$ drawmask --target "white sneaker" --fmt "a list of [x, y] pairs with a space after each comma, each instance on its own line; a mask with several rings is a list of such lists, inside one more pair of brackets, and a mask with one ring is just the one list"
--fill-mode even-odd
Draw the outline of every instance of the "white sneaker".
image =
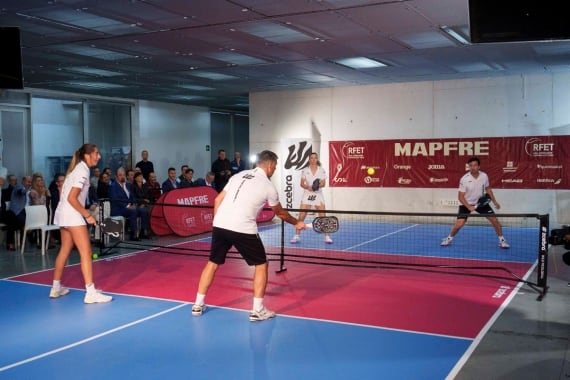
[[97, 291], [91, 294], [87, 293], [86, 294], [84, 298], [84, 303], [88, 304], [99, 303], [106, 303], [112, 301], [113, 297], [102, 293], [98, 290]]
[[200, 305], [194, 304], [192, 307], [192, 315], [195, 316], [201, 316], [206, 309], [206, 305]]
[[453, 238], [449, 236], [445, 238], [444, 238], [441, 243], [440, 245], [443, 246], [449, 246], [452, 242]]
[[330, 238], [331, 237], [327, 235], [326, 237], [325, 235], [325, 243], [328, 244], [332, 244], [333, 242], [334, 241]]
[[61, 287], [58, 289], [57, 290], [52, 287], [50, 291], [49, 297], [52, 298], [56, 298], [67, 295], [69, 293], [69, 289], [64, 287]]
[[276, 313], [267, 309], [267, 308], [263, 307], [261, 310], [257, 311], [254, 310], [250, 311], [249, 320], [253, 322], [266, 320], [275, 317]]
[[294, 235], [294, 236], [290, 241], [291, 244], [297, 244], [300, 240], [300, 235]]
[[501, 239], [500, 241], [499, 239], [499, 247], [505, 249], [511, 248], [510, 247], [510, 246], [506, 241], [505, 239]]

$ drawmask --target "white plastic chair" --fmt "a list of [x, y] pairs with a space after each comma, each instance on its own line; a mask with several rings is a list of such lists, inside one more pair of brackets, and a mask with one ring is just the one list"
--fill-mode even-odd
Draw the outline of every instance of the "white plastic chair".
[[25, 226], [24, 226], [22, 243], [21, 248], [21, 253], [24, 254], [27, 232], [33, 230], [41, 230], [41, 249], [42, 255], [45, 255], [46, 245], [46, 231], [47, 233], [47, 239], [49, 239], [50, 231], [59, 229], [59, 226], [54, 224], [49, 224], [48, 213], [47, 207], [44, 205], [34, 205], [30, 206], [25, 206], [26, 216]]

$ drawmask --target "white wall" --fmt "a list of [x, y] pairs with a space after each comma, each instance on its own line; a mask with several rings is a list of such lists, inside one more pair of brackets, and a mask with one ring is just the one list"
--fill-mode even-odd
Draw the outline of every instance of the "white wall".
[[[321, 135], [321, 161], [328, 170], [328, 142], [332, 140], [371, 140], [417, 138], [486, 137], [538, 135], [570, 135], [570, 74], [546, 74], [540, 75], [375, 85], [298, 91], [250, 93], [250, 147], [252, 152], [269, 149], [279, 152], [279, 141], [284, 138], [311, 138], [311, 120], [315, 123]], [[441, 205], [440, 199], [456, 199], [458, 189], [454, 187], [449, 189], [366, 188], [328, 188], [325, 193], [328, 208], [338, 210], [422, 212], [455, 212], [455, 208]], [[552, 224], [570, 223], [570, 191], [538, 190], [514, 190], [498, 189], [494, 191], [502, 206], [501, 213], [550, 213]], [[274, 182], [281, 188], [280, 173], [275, 173]], [[564, 165], [570, 167], [570, 161]]]
[[211, 165], [210, 152], [206, 152], [206, 145], [210, 145], [210, 116], [208, 108], [146, 101], [138, 101], [133, 116], [133, 127], [132, 131], [133, 147], [133, 158], [134, 164], [140, 160], [140, 154], [142, 150], [149, 150], [149, 160], [153, 162], [159, 181], [163, 182], [167, 177], [167, 171], [169, 167], [174, 167], [180, 176], [180, 165], [187, 164], [195, 170], [195, 178], [202, 177], [209, 170]]

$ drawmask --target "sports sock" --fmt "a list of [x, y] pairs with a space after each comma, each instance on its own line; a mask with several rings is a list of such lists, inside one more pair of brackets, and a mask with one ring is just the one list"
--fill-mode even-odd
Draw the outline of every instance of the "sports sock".
[[253, 299], [253, 310], [258, 311], [262, 309], [263, 309], [263, 298], [259, 298], [255, 297]]
[[96, 289], [94, 283], [92, 283], [90, 284], [85, 286], [86, 288], [86, 290], [88, 294], [92, 294], [96, 293]]
[[61, 282], [58, 280], [53, 280], [53, 283], [52, 288], [55, 290], [60, 290], [61, 288]]
[[205, 294], [201, 294], [197, 293], [195, 303], [195, 305], [199, 305], [200, 306], [204, 305], [205, 301]]

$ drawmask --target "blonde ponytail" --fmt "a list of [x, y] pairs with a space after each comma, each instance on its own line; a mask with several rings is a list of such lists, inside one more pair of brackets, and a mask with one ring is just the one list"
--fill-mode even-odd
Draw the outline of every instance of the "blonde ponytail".
[[74, 153], [66, 174], [67, 175], [72, 172], [75, 167], [82, 161], [84, 160], [84, 155], [92, 153], [96, 148], [96, 145], [92, 144], [86, 143], [76, 150]]

